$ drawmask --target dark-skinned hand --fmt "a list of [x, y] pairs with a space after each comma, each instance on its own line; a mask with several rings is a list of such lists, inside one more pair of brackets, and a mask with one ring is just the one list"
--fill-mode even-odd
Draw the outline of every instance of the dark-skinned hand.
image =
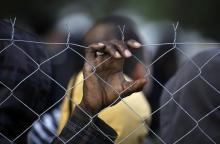
[[[110, 105], [114, 104], [118, 102], [119, 94], [123, 98], [132, 94], [132, 93], [141, 91], [147, 81], [146, 79], [140, 79], [133, 81], [129, 81], [125, 80], [123, 73], [123, 68], [124, 60], [132, 56], [132, 55], [129, 49], [137, 49], [141, 47], [141, 44], [134, 40], [130, 40], [126, 42], [124, 42], [117, 40], [113, 40], [109, 41], [103, 41], [105, 42], [91, 44], [87, 50], [86, 48], [85, 58], [89, 61], [84, 63], [83, 74], [85, 79], [83, 86], [83, 98], [79, 106], [85, 110], [85, 111], [91, 115], [94, 115]], [[94, 67], [90, 66], [93, 65]], [[96, 67], [96, 69], [93, 68]]]

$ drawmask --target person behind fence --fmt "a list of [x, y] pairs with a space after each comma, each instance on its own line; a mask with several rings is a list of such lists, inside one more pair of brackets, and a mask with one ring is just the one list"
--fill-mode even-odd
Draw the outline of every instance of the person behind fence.
[[[48, 29], [47, 32], [46, 41], [55, 42], [53, 43], [61, 42], [65, 43], [67, 38], [67, 23], [71, 22], [72, 25], [69, 25], [70, 29], [68, 32], [71, 34], [68, 42], [73, 43], [81, 44], [83, 37], [92, 25], [92, 19], [87, 14], [82, 12], [78, 13], [74, 13], [69, 13], [57, 21], [54, 27], [51, 26], [51, 29]], [[51, 62], [53, 71], [51, 77], [64, 87], [67, 87], [69, 79], [73, 77], [82, 69], [84, 61], [78, 54], [69, 49], [54, 58], [50, 60]], [[54, 134], [56, 134], [59, 122], [61, 110], [60, 112], [60, 105], [57, 105], [55, 109], [49, 113], [44, 114], [42, 117], [42, 121], [35, 122], [32, 128], [28, 134], [28, 144], [50, 144], [54, 137]], [[66, 45], [58, 45], [52, 44], [45, 47], [48, 51], [49, 58], [62, 51], [66, 48]], [[82, 54], [83, 50], [82, 48], [75, 46], [75, 47], [71, 45], [71, 48], [78, 52], [78, 53]]]
[[[119, 57], [126, 56], [123, 52], [125, 49], [123, 47], [127, 48], [128, 46], [122, 42], [115, 39], [121, 39], [121, 33], [118, 27], [120, 25], [125, 25], [125, 42], [129, 39], [134, 39], [140, 41], [140, 39], [135, 30], [133, 22], [129, 19], [125, 17], [119, 16], [109, 16], [97, 22], [90, 30], [85, 36], [84, 41], [85, 45], [97, 42], [104, 41], [105, 46], [102, 48], [107, 49], [113, 49], [113, 53], [110, 51], [112, 54], [116, 53]], [[121, 142], [127, 144], [138, 144], [142, 142], [146, 135], [148, 131], [144, 126], [139, 128], [138, 130], [128, 137], [127, 136], [144, 123], [136, 114], [131, 111], [128, 106], [121, 101], [113, 106], [105, 109], [98, 114], [98, 117], [107, 124], [114, 129], [117, 134], [116, 142]], [[61, 120], [59, 133], [63, 129], [64, 125], [74, 121], [74, 118], [71, 118], [71, 113], [77, 108], [76, 104], [79, 104], [82, 100], [84, 93], [83, 88], [83, 84], [86, 84], [81, 82], [87, 77], [80, 72], [77, 77], [73, 77], [70, 82], [68, 88], [70, 92], [66, 97], [63, 103], [62, 110]], [[131, 109], [135, 110], [140, 117], [144, 119], [148, 125], [150, 121], [150, 109], [149, 105], [144, 96], [142, 92], [141, 92], [130, 95], [132, 96], [123, 99], [129, 105]], [[130, 58], [127, 57], [123, 66], [124, 71], [130, 78], [135, 79], [139, 78], [144, 77], [144, 69], [138, 65], [140, 64], [136, 59], [129, 56]], [[134, 49], [130, 48], [129, 50], [137, 57], [144, 61], [143, 52], [145, 51], [142, 49]], [[76, 133], [69, 131], [68, 135], [65, 131], [66, 137], [61, 132], [61, 137], [67, 140]], [[96, 55], [100, 63], [102, 62], [102, 55]], [[98, 143], [96, 139], [92, 139], [89, 143]], [[105, 85], [109, 91], [112, 91], [111, 87]], [[120, 50], [119, 54], [115, 49], [117, 46]], [[111, 63], [112, 60], [106, 62], [106, 66]], [[126, 50], [125, 52], [129, 55], [132, 54]], [[95, 60], [89, 59], [88, 63]], [[138, 46], [140, 46], [140, 43], [134, 43]], [[110, 131], [106, 133], [111, 133], [112, 129]], [[90, 83], [92, 85], [96, 85], [94, 82], [94, 84]], [[97, 91], [102, 91], [101, 89], [99, 90]], [[68, 117], [70, 119], [68, 122]], [[101, 69], [102, 65], [100, 65]]]
[[[13, 39], [37, 41], [36, 36], [14, 26], [15, 33], [10, 41], [11, 36], [13, 29], [10, 22], [1, 21], [1, 38], [6, 40], [1, 42], [1, 70], [1, 94], [1, 135], [0, 140], [3, 144], [14, 142], [23, 144], [27, 143], [27, 136], [28, 129], [37, 118], [37, 115], [42, 113], [57, 100], [55, 97], [51, 97], [51, 90], [54, 89], [52, 82], [41, 72], [37, 71], [31, 75], [35, 68], [36, 62], [39, 64], [48, 59], [46, 52], [41, 44], [36, 44], [21, 42], [14, 42]], [[146, 82], [146, 80], [142, 79], [129, 82], [124, 79], [124, 75], [122, 75], [124, 57], [131, 57], [131, 53], [130, 50], [138, 50], [140, 44], [135, 41], [127, 41], [126, 39], [127, 44], [115, 39], [114, 41], [105, 41], [100, 48], [100, 53], [104, 52], [103, 54], [98, 56], [96, 65], [103, 61], [103, 59], [110, 55], [114, 57], [109, 61], [112, 67], [108, 67], [109, 63], [99, 66], [99, 75], [103, 77], [109, 83], [115, 87], [118, 92], [124, 91], [121, 95], [122, 98], [136, 91], [140, 91]], [[94, 85], [103, 87], [92, 88], [92, 89], [84, 87], [83, 91], [83, 95], [91, 94], [98, 97], [83, 96], [84, 100], [81, 101], [80, 106], [87, 111], [87, 113], [99, 111], [108, 105], [114, 102], [119, 95], [99, 80], [98, 80], [96, 76], [91, 76], [84, 84], [90, 87]], [[81, 133], [78, 134], [71, 140], [73, 144], [77, 141], [88, 143], [96, 141], [98, 143], [109, 142], [103, 134], [94, 129], [94, 125], [89, 125], [90, 129], [86, 129]], [[68, 125], [63, 129], [64, 137], [71, 135], [81, 129], [84, 122], [88, 120], [78, 108], [75, 108], [71, 118], [73, 118], [71, 128], [75, 127], [74, 131], [68, 131]], [[116, 132], [98, 117], [92, 121], [100, 127], [103, 131], [109, 133], [112, 139], [116, 139]], [[97, 44], [90, 46], [92, 51], [86, 51], [86, 57], [89, 61], [94, 62], [91, 56], [94, 54], [97, 56], [96, 49]], [[144, 111], [150, 109], [142, 94], [139, 100], [142, 100], [143, 108], [140, 112], [146, 112], [145, 114], [151, 113], [149, 111]], [[52, 72], [50, 63], [49, 62], [41, 66], [41, 70], [49, 74]], [[85, 63], [84, 70], [84, 76], [88, 75], [91, 70]], [[94, 139], [94, 141], [87, 138], [91, 135]], [[15, 58], [19, 57], [19, 61]], [[11, 89], [14, 89], [12, 94]], [[131, 48], [129, 51], [127, 47]], [[103, 99], [104, 97], [109, 99]]]
[[[31, 125], [39, 118], [38, 115], [51, 111], [51, 109], [47, 109], [56, 102], [60, 97], [54, 93], [62, 93], [64, 92], [52, 82], [53, 81], [40, 72], [37, 65], [48, 59], [48, 55], [46, 50], [44, 46], [40, 44], [24, 42], [12, 41], [15, 40], [39, 41], [36, 35], [33, 34], [15, 26], [13, 35], [13, 27], [11, 22], [5, 20], [1, 20], [0, 23], [0, 88], [0, 144], [7, 144], [12, 142], [19, 144], [27, 144], [27, 134], [29, 131]], [[52, 69], [50, 61], [41, 66], [41, 70], [49, 75], [53, 74], [52, 73]]]
[[[152, 83], [152, 89], [150, 89], [150, 92], [147, 98], [151, 106], [152, 112], [157, 111], [160, 107], [160, 98], [162, 94], [163, 88], [160, 84], [165, 85], [170, 78], [174, 75], [177, 69], [178, 65], [178, 60], [177, 51], [173, 50], [166, 54], [162, 57], [161, 56], [172, 48], [173, 48], [173, 45], [162, 45], [157, 48], [153, 57], [153, 62], [156, 61], [153, 65], [152, 68], [153, 66], [152, 76], [158, 81], [153, 80]], [[159, 112], [157, 113], [153, 113], [151, 122], [152, 120], [150, 127], [153, 132], [150, 132], [147, 140], [153, 140], [157, 141], [158, 140], [154, 133], [155, 133], [158, 133], [159, 131], [160, 124], [159, 123], [160, 116]], [[161, 42], [159, 43], [171, 42], [171, 33], [170, 35], [167, 31], [165, 37], [164, 35]], [[159, 85], [157, 81], [161, 82], [160, 83]], [[157, 59], [160, 57], [160, 58], [158, 61]]]
[[[188, 143], [197, 144], [201, 144], [220, 143], [220, 124], [219, 126], [220, 118], [220, 82], [217, 77], [220, 72], [220, 60], [219, 49], [215, 49], [202, 52], [193, 57], [192, 60], [188, 60], [177, 72], [169, 81], [166, 85], [167, 89], [172, 93], [176, 93], [172, 96], [168, 91], [164, 90], [161, 99], [161, 106], [165, 105], [160, 112], [160, 120], [161, 138], [165, 143], [169, 143], [190, 144]], [[174, 100], [170, 99], [173, 98]]]

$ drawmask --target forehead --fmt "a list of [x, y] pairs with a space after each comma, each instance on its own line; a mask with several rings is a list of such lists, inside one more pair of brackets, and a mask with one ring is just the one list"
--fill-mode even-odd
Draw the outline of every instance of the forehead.
[[90, 30], [85, 36], [84, 41], [86, 44], [96, 43], [96, 42], [112, 40], [113, 39], [119, 39], [118, 34], [119, 31], [116, 25], [112, 24], [98, 24], [96, 25], [92, 28]]

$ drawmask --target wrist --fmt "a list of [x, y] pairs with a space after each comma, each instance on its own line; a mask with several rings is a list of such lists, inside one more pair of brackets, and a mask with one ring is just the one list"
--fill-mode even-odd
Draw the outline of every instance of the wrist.
[[89, 105], [91, 104], [86, 103], [88, 102], [82, 101], [79, 105], [79, 107], [85, 111], [85, 112], [91, 116], [92, 116], [98, 113], [100, 111], [98, 109], [91, 106]]

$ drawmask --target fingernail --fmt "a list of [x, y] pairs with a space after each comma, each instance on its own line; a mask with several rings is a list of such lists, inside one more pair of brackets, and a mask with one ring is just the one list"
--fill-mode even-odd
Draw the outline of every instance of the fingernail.
[[99, 42], [98, 45], [100, 46], [104, 46], [104, 44]]
[[126, 49], [124, 52], [125, 56], [128, 57], [132, 56], [132, 55], [130, 51]]
[[117, 50], [115, 53], [115, 57], [120, 58], [121, 58], [121, 56], [119, 52]]
[[133, 43], [136, 48], [142, 47], [141, 46], [141, 44], [139, 42], [135, 42]]

